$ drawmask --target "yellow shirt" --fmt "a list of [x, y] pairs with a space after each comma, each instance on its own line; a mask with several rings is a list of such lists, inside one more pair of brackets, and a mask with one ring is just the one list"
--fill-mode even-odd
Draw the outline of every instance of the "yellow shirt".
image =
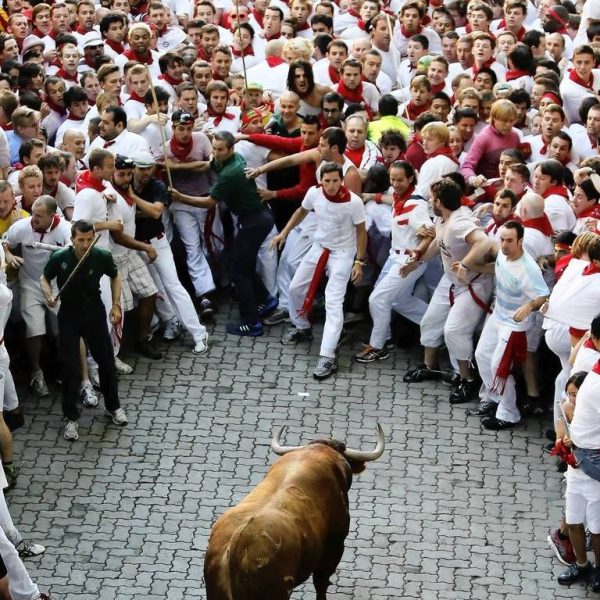
[[368, 128], [368, 139], [377, 144], [382, 134], [385, 130], [394, 129], [399, 131], [407, 141], [411, 130], [407, 123], [399, 117], [390, 115], [382, 117], [378, 120], [370, 122]]
[[22, 218], [25, 218], [31, 216], [24, 210], [17, 207], [10, 212], [8, 216], [4, 218], [0, 216], [0, 236], [4, 235], [4, 234], [13, 223]]

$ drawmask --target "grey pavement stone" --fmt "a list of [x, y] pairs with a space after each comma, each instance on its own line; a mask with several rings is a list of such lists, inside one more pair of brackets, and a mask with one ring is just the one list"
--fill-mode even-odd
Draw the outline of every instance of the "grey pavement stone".
[[[26, 562], [38, 585], [65, 600], [203, 600], [202, 562], [212, 522], [261, 480], [274, 459], [268, 448], [275, 427], [286, 424], [286, 444], [296, 444], [332, 434], [353, 447], [372, 444], [377, 419], [387, 432], [387, 452], [355, 480], [350, 494], [352, 521], [344, 555], [330, 591], [331, 600], [466, 599], [505, 600], [594, 597], [581, 586], [563, 589], [554, 582], [561, 569], [546, 542], [547, 531], [561, 520], [564, 487], [552, 461], [542, 454], [543, 432], [549, 423], [534, 419], [514, 430], [495, 434], [483, 431], [477, 418], [465, 416], [465, 406], [450, 407], [447, 387], [434, 381], [408, 385], [402, 382], [403, 373], [421, 358], [404, 350], [394, 350], [389, 360], [372, 365], [358, 365], [351, 360], [366, 332], [352, 331], [340, 352], [338, 375], [319, 384], [311, 378], [322, 326], [315, 326], [316, 337], [310, 347], [280, 345], [281, 326], [271, 328], [261, 339], [225, 338], [228, 307], [224, 306], [211, 333], [212, 346], [207, 354], [196, 358], [180, 343], [164, 344], [165, 359], [155, 362], [128, 355], [135, 372], [120, 379], [120, 393], [131, 424], [121, 430], [111, 425], [98, 408], [85, 411], [80, 421], [80, 441], [70, 444], [62, 438], [58, 388], [45, 400], [19, 394], [27, 415], [26, 426], [15, 433], [15, 453], [20, 470], [18, 487], [7, 495], [13, 519], [24, 535], [48, 546], [44, 557]], [[312, 584], [306, 583], [293, 594], [293, 599], [314, 600]]]

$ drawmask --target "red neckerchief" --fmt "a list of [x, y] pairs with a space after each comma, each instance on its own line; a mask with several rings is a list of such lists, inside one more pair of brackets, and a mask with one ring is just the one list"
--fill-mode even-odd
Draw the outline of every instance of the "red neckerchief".
[[473, 28], [471, 24], [467, 22], [465, 26], [465, 33], [468, 34], [469, 34], [473, 32]]
[[91, 70], [95, 71], [95, 64], [91, 64], [86, 57], [85, 59], [84, 57], [84, 64], [86, 64]]
[[365, 149], [365, 145], [361, 149], [357, 150], [353, 150], [347, 147], [344, 154], [357, 168], [360, 168], [360, 164], [361, 164]]
[[582, 275], [587, 276], [587, 275], [600, 274], [600, 267], [599, 267], [592, 262], [590, 262], [585, 268], [582, 272]]
[[251, 45], [249, 45], [242, 51], [232, 46], [231, 49], [233, 56], [238, 57], [254, 56], [254, 51]]
[[84, 35], [93, 30], [91, 29], [87, 30], [83, 28], [83, 26], [79, 24], [78, 24], [75, 30], [78, 33], [82, 35]]
[[558, 23], [562, 27], [556, 32], [563, 34], [568, 34], [567, 26], [570, 24], [566, 21], [551, 7], [546, 10], [546, 15]]
[[490, 233], [495, 234], [499, 228], [509, 221], [512, 220], [520, 222], [520, 218], [514, 214], [511, 214], [507, 217], [503, 219], [499, 219], [494, 215], [492, 213], [492, 222], [486, 227], [485, 231], [486, 235]]
[[360, 19], [360, 15], [355, 9], [351, 8], [349, 10], [348, 8], [347, 14], [348, 14], [358, 19]]
[[[402, 196], [398, 196], [397, 192], [393, 192], [393, 216], [396, 217], [409, 212], [413, 210], [416, 206], [416, 204], [406, 208], [405, 205], [408, 200], [414, 192], [414, 186], [410, 186], [407, 190]], [[399, 225], [403, 225], [408, 223], [408, 219], [399, 221], [398, 222]]]
[[70, 110], [69, 111], [67, 115], [67, 120], [79, 121], [83, 121], [85, 119], [85, 115], [84, 117], [77, 117], [72, 114]]
[[148, 9], [148, 5], [147, 1], [142, 1], [144, 2], [140, 2], [137, 6], [130, 5], [130, 12], [132, 16], [140, 16], [138, 15], [147, 13]]
[[52, 39], [55, 41], [57, 36], [59, 35], [58, 33], [53, 30], [55, 29], [51, 29], [47, 35]]
[[154, 24], [148, 23], [151, 28], [153, 27], [156, 29], [158, 37], [164, 36], [167, 33], [168, 29], [168, 25], [166, 24], [159, 30]]
[[366, 31], [366, 22], [359, 18], [356, 24], [362, 31]]
[[211, 76], [212, 79], [216, 81], [224, 81], [225, 79], [225, 78], [219, 75], [216, 71], [212, 71]]
[[267, 56], [265, 60], [270, 68], [273, 68], [285, 63], [284, 59], [280, 57], [274, 56]]
[[252, 15], [253, 15], [255, 20], [261, 29], [264, 29], [263, 19], [264, 17], [264, 13], [262, 13], [258, 12], [254, 7], [251, 11]]
[[523, 221], [523, 226], [538, 230], [544, 235], [550, 237], [553, 235], [553, 227], [548, 217], [545, 213], [542, 216]]
[[281, 36], [281, 32], [279, 32], [273, 35], [266, 35], [265, 33], [264, 39], [267, 41], [275, 40], [280, 38]]
[[[522, 41], [522, 39], [526, 32], [527, 31], [525, 27], [521, 26], [520, 30], [514, 35], [516, 36], [518, 41]], [[502, 19], [499, 23], [497, 31], [499, 31], [504, 30], [509, 31], [506, 26], [506, 24], [505, 19]]]
[[50, 232], [56, 228], [60, 223], [61, 219], [59, 215], [55, 214], [52, 219], [49, 229], [40, 230], [33, 228], [33, 220], [31, 221], [31, 225], [34, 232], [40, 234], [40, 242], [42, 242], [45, 234]]
[[306, 31], [307, 30], [311, 29], [311, 27], [307, 20], [303, 25], [299, 26], [297, 24], [296, 28], [296, 32]]
[[542, 147], [540, 149], [540, 154], [546, 155], [548, 146], [551, 141], [546, 141], [543, 136], [543, 134], [541, 134]]
[[545, 199], [552, 195], [558, 195], [563, 197], [567, 200], [569, 199], [569, 195], [566, 186], [562, 185], [555, 185], [557, 186], [552, 186], [546, 190], [541, 196]]
[[3, 130], [6, 131], [13, 131], [13, 127], [12, 122], [8, 122], [8, 123], [1, 125], [0, 125]]
[[429, 110], [430, 106], [428, 103], [420, 107], [414, 105], [411, 99], [406, 106], [404, 112], [409, 121], [413, 121], [420, 115], [425, 112]]
[[590, 338], [589, 338], [584, 342], [583, 347], [585, 348], [593, 350], [597, 352], [599, 352], [598, 351], [592, 339]]
[[47, 35], [42, 32], [36, 27], [34, 27], [31, 32], [32, 33], [30, 34], [40, 38], [46, 37], [44, 36]]
[[225, 111], [224, 113], [218, 113], [213, 109], [209, 106], [207, 110], [209, 117], [214, 117], [214, 125], [217, 126], [221, 123], [222, 119], [225, 118], [229, 120], [233, 120], [236, 114]]
[[349, 190], [343, 185], [341, 185], [337, 193], [332, 196], [326, 193], [322, 187], [322, 192], [325, 198], [330, 201], [336, 203], [342, 203], [349, 202], [351, 198], [351, 194]]
[[65, 115], [67, 113], [67, 109], [65, 107], [58, 104], [48, 98], [47, 97], [46, 102], [51, 109], [52, 110], [58, 113], [61, 117]]
[[364, 99], [363, 94], [363, 87], [362, 82], [359, 82], [358, 86], [353, 90], [348, 89], [340, 78], [337, 88], [338, 93], [345, 99], [353, 103], [361, 103], [367, 104]]
[[530, 75], [532, 74], [527, 71], [518, 69], [507, 70], [505, 77], [507, 82], [510, 81], [517, 79], [521, 77], [532, 76]]
[[52, 190], [45, 190], [47, 189], [43, 188], [44, 193], [45, 193], [52, 196], [55, 199], [58, 192], [58, 185]]
[[70, 81], [76, 84], [78, 84], [78, 77], [77, 79], [78, 72], [74, 75], [72, 75], [66, 71], [61, 67], [55, 74], [55, 76], [59, 77], [66, 81]]
[[92, 173], [88, 169], [79, 174], [76, 180], [76, 191], [77, 193], [85, 189], [92, 189], [99, 192], [103, 192], [106, 188], [101, 181], [93, 177]]
[[401, 33], [404, 38], [408, 39], [414, 36], [414, 35], [418, 35], [422, 33], [423, 27], [420, 25], [417, 30], [418, 31], [412, 32], [407, 31], [405, 27], [404, 27], [401, 23], [400, 28]]
[[113, 41], [108, 39], [105, 39], [105, 44], [109, 46], [112, 50], [119, 54], [123, 53], [125, 49], [123, 44], [118, 42]]
[[458, 166], [459, 162], [453, 152], [449, 146], [443, 146], [445, 147], [439, 148], [432, 153], [426, 155], [428, 160], [437, 156], [445, 156], [449, 158], [454, 161]]
[[442, 82], [442, 83], [434, 85], [431, 86], [431, 94], [433, 95], [444, 90], [445, 86], [445, 82]]
[[154, 63], [153, 59], [152, 54], [150, 50], [147, 51], [147, 57], [140, 57], [131, 47], [123, 52], [123, 55], [130, 60], [132, 60], [143, 64], [150, 65]]
[[136, 92], [132, 92], [129, 98], [129, 100], [139, 102], [145, 105], [145, 101], [144, 97], [139, 96]]
[[481, 69], [486, 67], [491, 68], [491, 66], [495, 61], [495, 59], [492, 55], [492, 57], [482, 64], [481, 67], [477, 67], [475, 61], [472, 67], [473, 76], [476, 76]]
[[203, 46], [200, 46], [197, 50], [197, 56], [198, 58], [207, 62], [210, 62], [211, 58], [208, 54], [206, 50]]
[[107, 149], [108, 148], [116, 143], [117, 142], [113, 139], [114, 140], [105, 141], [105, 143], [103, 145], [103, 149]]
[[172, 86], [175, 87], [183, 83], [183, 79], [179, 80], [176, 79], [166, 73], [159, 75], [158, 79], [164, 81], [168, 83]]
[[329, 77], [333, 84], [337, 84], [340, 83], [341, 77], [340, 73], [330, 64], [328, 68], [328, 71]]
[[596, 204], [587, 208], [576, 216], [578, 219], [587, 218], [600, 219], [600, 204]]
[[176, 158], [181, 162], [185, 162], [186, 159], [192, 150], [193, 146], [193, 140], [192, 138], [185, 144], [178, 141], [173, 134], [170, 141], [170, 148], [173, 155]]
[[394, 162], [398, 160], [404, 160], [405, 156], [405, 152], [401, 152], [399, 156], [395, 159], [391, 161], [387, 161], [383, 156], [379, 156], [376, 158], [376, 162], [380, 164], [383, 164], [386, 168], [390, 169], [389, 168], [393, 163]]
[[575, 70], [576, 69], [572, 69], [569, 74], [569, 79], [574, 82], [583, 87], [593, 92], [594, 92], [593, 83], [594, 79], [592, 73], [588, 82], [583, 81], [579, 76]]

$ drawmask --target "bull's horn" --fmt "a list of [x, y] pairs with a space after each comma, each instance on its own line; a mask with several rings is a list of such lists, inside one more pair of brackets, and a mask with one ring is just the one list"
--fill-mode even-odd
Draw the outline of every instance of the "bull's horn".
[[385, 439], [383, 430], [380, 424], [377, 422], [378, 436], [378, 441], [375, 450], [369, 452], [353, 450], [348, 448], [345, 450], [344, 455], [348, 459], [360, 462], [367, 462], [376, 460], [383, 454], [385, 447]]
[[304, 448], [304, 446], [295, 446], [297, 447], [289, 446], [282, 446], [279, 442], [283, 433], [285, 429], [285, 426], [281, 426], [276, 432], [272, 440], [271, 444], [271, 448], [274, 453], [278, 455], [283, 455], [293, 451], [298, 450]]

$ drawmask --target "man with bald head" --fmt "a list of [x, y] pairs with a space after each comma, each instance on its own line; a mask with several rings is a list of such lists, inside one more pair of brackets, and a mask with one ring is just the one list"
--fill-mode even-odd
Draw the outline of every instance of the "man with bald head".
[[82, 159], [85, 153], [85, 148], [86, 140], [84, 132], [79, 130], [72, 129], [65, 131], [62, 142], [59, 146], [59, 148], [74, 155], [77, 165], [77, 169], [81, 170], [87, 168]]
[[268, 41], [265, 47], [265, 60], [247, 69], [246, 76], [248, 82], [258, 82], [262, 84], [264, 88], [270, 91], [275, 99], [279, 98], [282, 93], [286, 90], [286, 82], [289, 66], [282, 58], [282, 51], [285, 40], [281, 38]]

